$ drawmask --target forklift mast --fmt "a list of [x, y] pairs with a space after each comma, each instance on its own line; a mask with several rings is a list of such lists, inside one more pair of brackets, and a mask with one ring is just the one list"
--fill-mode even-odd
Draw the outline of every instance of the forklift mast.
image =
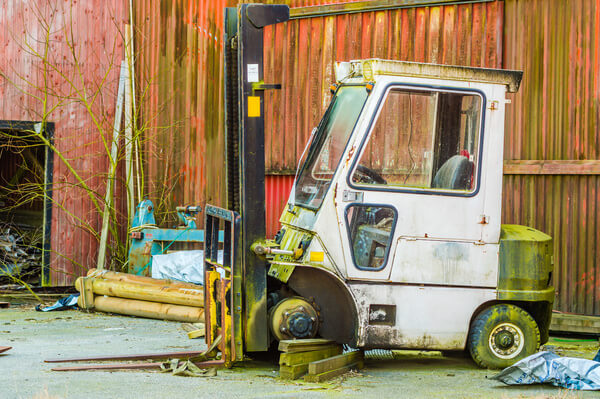
[[[236, 8], [225, 8], [225, 38], [224, 42], [225, 64], [226, 172], [227, 210], [207, 204], [205, 212], [206, 221], [205, 262], [205, 303], [207, 327], [206, 341], [211, 346], [219, 334], [223, 340], [221, 351], [223, 357], [230, 357], [231, 361], [243, 360], [243, 351], [266, 351], [270, 345], [267, 327], [267, 283], [266, 262], [251, 251], [251, 244], [258, 239], [264, 239], [266, 233], [264, 176], [265, 172], [264, 149], [264, 89], [277, 89], [282, 86], [265, 84], [263, 76], [263, 27], [289, 20], [289, 6], [283, 5], [243, 4]], [[221, 259], [219, 256], [218, 232], [221, 228], [225, 232]]]

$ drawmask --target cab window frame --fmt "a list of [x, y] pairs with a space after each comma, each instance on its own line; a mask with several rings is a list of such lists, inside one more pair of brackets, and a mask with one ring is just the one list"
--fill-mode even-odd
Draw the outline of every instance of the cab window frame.
[[[367, 134], [363, 137], [355, 155], [348, 173], [346, 179], [348, 186], [356, 190], [367, 191], [377, 191], [394, 192], [427, 195], [436, 195], [458, 197], [473, 197], [478, 194], [481, 186], [481, 182], [483, 158], [483, 145], [485, 137], [485, 118], [487, 99], [485, 94], [482, 90], [469, 88], [403, 83], [388, 83], [383, 89], [381, 96], [377, 100], [377, 111], [372, 116], [367, 127]], [[460, 190], [454, 190], [438, 188], [421, 188], [408, 186], [404, 187], [391, 187], [383, 185], [377, 185], [357, 184], [351, 179], [356, 171], [364, 149], [370, 139], [377, 121], [383, 109], [382, 106], [387, 97], [389, 92], [394, 89], [404, 89], [408, 91], [422, 91], [468, 94], [479, 96], [481, 100], [478, 145], [478, 156], [474, 171], [476, 175], [474, 182], [474, 187], [471, 191], [467, 192]]]
[[[363, 271], [375, 272], [380, 271], [386, 268], [390, 262], [390, 255], [395, 236], [398, 218], [398, 211], [396, 207], [391, 204], [374, 203], [352, 202], [347, 204], [344, 210], [344, 222], [346, 226], [346, 230], [350, 249], [353, 266], [357, 269]], [[381, 266], [377, 268], [364, 267], [357, 264], [355, 256], [351, 228], [348, 218], [348, 214], [351, 207], [367, 207], [388, 208], [393, 212], [394, 216], [390, 233], [389, 240], [385, 253], [385, 259]]]

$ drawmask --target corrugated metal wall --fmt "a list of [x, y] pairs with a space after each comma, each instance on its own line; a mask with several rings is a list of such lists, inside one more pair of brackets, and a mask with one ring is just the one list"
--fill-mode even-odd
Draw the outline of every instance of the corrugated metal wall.
[[[105, 130], [112, 127], [120, 60], [124, 57], [121, 36], [127, 13], [123, 0], [92, 0], [84, 2], [72, 2], [68, 0], [46, 1], [5, 1], [0, 4], [0, 45], [3, 50], [0, 65], [3, 75], [0, 79], [0, 119], [55, 122], [55, 144], [57, 149], [93, 191], [103, 194], [106, 183], [107, 159], [104, 145], [93, 120], [74, 91], [87, 88], [89, 96], [98, 95], [92, 106], [97, 121]], [[101, 220], [88, 195], [80, 186], [57, 154], [54, 163], [54, 184], [51, 241], [51, 285], [70, 285], [76, 276], [83, 273], [96, 262], [98, 239], [92, 231], [98, 231]], [[47, 43], [48, 55], [43, 56]]]
[[[207, 202], [224, 206], [225, 194], [223, 112], [223, 23], [224, 7], [236, 6], [237, 1], [225, 0], [198, 1], [180, 0], [164, 0], [158, 1], [134, 0], [138, 85], [142, 95], [140, 99], [141, 119], [145, 129], [145, 160], [147, 179], [147, 193], [155, 202], [158, 217], [162, 218], [180, 204], [203, 204]], [[264, 1], [264, 3], [286, 3], [292, 6], [322, 4], [324, 1]], [[342, 1], [336, 0], [326, 3], [337, 3]]]
[[265, 92], [266, 157], [268, 173], [281, 174], [293, 174], [297, 163], [297, 158], [301, 153], [312, 129], [319, 121], [330, 100], [329, 85], [335, 82], [333, 62], [375, 57], [400, 60], [486, 67], [500, 67], [502, 57], [502, 32], [503, 10], [502, 2], [483, 3], [409, 8], [300, 19], [294, 20], [265, 29], [265, 82], [282, 83], [282, 90]]
[[[224, 154], [223, 125], [223, 90], [222, 31], [224, 7], [231, 5], [231, 1], [220, 0], [212, 1], [155, 1], [137, 0], [133, 2], [136, 29], [138, 88], [143, 95], [139, 99], [142, 123], [146, 124], [145, 139], [145, 158], [148, 194], [155, 203], [157, 215], [160, 219], [177, 204], [202, 204], [206, 201], [219, 204], [224, 197], [224, 183], [222, 174]], [[206, 199], [204, 193], [210, 193]]]
[[555, 285], [558, 289], [555, 308], [563, 311], [600, 316], [600, 253], [597, 247], [600, 239], [600, 134], [600, 0], [505, 0], [505, 49], [504, 68], [524, 70], [523, 82], [508, 109], [505, 157], [508, 161], [505, 170], [504, 202], [503, 206], [504, 222], [530, 225], [554, 237]]

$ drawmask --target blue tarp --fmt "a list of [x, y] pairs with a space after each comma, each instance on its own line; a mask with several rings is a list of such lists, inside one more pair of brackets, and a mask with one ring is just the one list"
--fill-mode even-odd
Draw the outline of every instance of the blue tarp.
[[[600, 362], [591, 360], [567, 357], [561, 357], [553, 353], [546, 351], [542, 351], [523, 359], [492, 377], [509, 385], [542, 384], [548, 384], [569, 389], [580, 390], [600, 390]], [[594, 359], [600, 357], [598, 353]]]
[[36, 306], [36, 311], [43, 311], [41, 312], [53, 311], [75, 309], [77, 308], [77, 301], [80, 294], [74, 294], [69, 296], [61, 298], [54, 304], [50, 306], [43, 308], [39, 305]]

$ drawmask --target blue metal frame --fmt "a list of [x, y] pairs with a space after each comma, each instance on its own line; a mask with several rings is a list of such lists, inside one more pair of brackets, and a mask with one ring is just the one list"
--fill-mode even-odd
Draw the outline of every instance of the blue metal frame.
[[[155, 228], [154, 208], [150, 200], [144, 200], [137, 205], [137, 210], [132, 224], [132, 228], [143, 227], [136, 232], [137, 237], [132, 237], [131, 244], [128, 256], [128, 272], [132, 274], [150, 274], [152, 263], [152, 256], [162, 254], [175, 242], [200, 243], [204, 243], [205, 239], [204, 230], [197, 229], [195, 222], [186, 211], [178, 211], [179, 219], [185, 224], [185, 228], [171, 229]], [[218, 237], [219, 242], [223, 242], [224, 236], [223, 231], [220, 231]]]

